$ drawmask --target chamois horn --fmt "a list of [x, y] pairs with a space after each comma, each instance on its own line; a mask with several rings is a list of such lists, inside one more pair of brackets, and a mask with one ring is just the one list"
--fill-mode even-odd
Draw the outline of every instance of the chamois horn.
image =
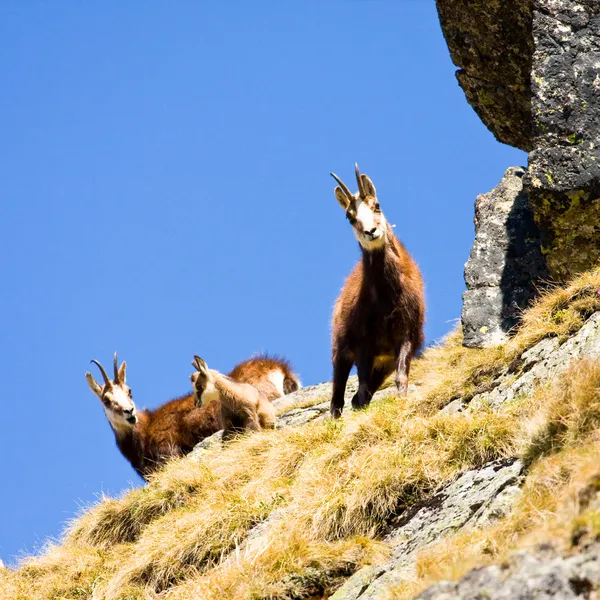
[[339, 185], [350, 201], [352, 201], [354, 198], [353, 194], [349, 191], [348, 187], [337, 177], [337, 175], [332, 172], [330, 172], [330, 174], [336, 181]]
[[104, 369], [100, 363], [97, 360], [93, 359], [89, 362], [96, 364], [98, 367], [101, 373], [104, 380], [105, 385], [108, 387], [112, 384], [111, 383]]
[[114, 355], [114, 383], [118, 385], [120, 383], [119, 376], [118, 365], [117, 352], [115, 352]]
[[361, 198], [365, 198], [367, 196], [366, 195], [363, 183], [361, 177], [358, 164], [356, 162], [355, 164], [355, 172], [359, 190], [359, 194]]

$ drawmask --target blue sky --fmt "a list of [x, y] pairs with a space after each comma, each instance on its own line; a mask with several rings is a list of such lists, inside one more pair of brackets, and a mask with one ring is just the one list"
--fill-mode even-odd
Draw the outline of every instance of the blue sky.
[[473, 205], [476, 195], [494, 187], [508, 166], [526, 163], [524, 153], [497, 143], [465, 101], [441, 33], [433, 0], [340, 0], [293, 2], [230, 2], [4, 2], [0, 7], [0, 32], [4, 47], [0, 64], [0, 315], [0, 334], [4, 457], [0, 466], [0, 557], [10, 563], [23, 552], [35, 552], [49, 536], [57, 536], [69, 518], [101, 493], [116, 494], [141, 482], [119, 452], [98, 400], [90, 392], [83, 376], [92, 357], [109, 364], [114, 350], [128, 362], [128, 378], [138, 407], [152, 407], [187, 391], [192, 355], [199, 352], [210, 366], [225, 371], [253, 353], [268, 350], [290, 358], [306, 385], [331, 378], [329, 323], [334, 300], [360, 252], [335, 197], [330, 171], [351, 182], [354, 161], [375, 182], [383, 211], [421, 267], [426, 282], [428, 342], [443, 336], [460, 314], [463, 266], [473, 240]]

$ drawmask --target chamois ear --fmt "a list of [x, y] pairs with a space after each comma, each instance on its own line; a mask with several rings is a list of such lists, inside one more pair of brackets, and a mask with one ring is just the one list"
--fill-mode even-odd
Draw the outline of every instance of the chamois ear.
[[341, 187], [337, 186], [336, 186], [334, 191], [335, 193], [336, 198], [343, 209], [345, 211], [348, 209], [350, 202], [346, 195], [344, 193]]
[[192, 364], [200, 374], [206, 375], [207, 371], [208, 371], [208, 367], [205, 361], [197, 355], [194, 355], [194, 360]]
[[125, 361], [123, 361], [118, 371], [118, 377], [121, 384], [125, 384], [126, 382], [126, 368], [127, 366]]
[[102, 392], [102, 388], [99, 384], [89, 372], [86, 372], [85, 376], [88, 384], [93, 393], [98, 397], [101, 398]]
[[370, 178], [364, 174], [360, 175], [364, 191], [367, 196], [371, 196], [376, 198], [376, 192], [375, 187]]

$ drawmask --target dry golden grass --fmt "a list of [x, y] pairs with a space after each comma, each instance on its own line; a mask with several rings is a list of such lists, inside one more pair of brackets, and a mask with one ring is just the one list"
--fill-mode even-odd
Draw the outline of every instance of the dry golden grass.
[[549, 387], [537, 389], [529, 405], [531, 426], [531, 434], [521, 439], [520, 455], [532, 465], [522, 489], [522, 494], [508, 517], [492, 527], [463, 531], [421, 551], [416, 562], [416, 576], [393, 589], [392, 598], [409, 599], [437, 581], [458, 578], [474, 567], [505, 561], [514, 550], [532, 547], [541, 542], [552, 543], [563, 552], [571, 551], [587, 537], [597, 538], [600, 532], [600, 362], [584, 359], [573, 363], [570, 368]]
[[565, 287], [552, 287], [546, 290], [532, 307], [524, 312], [521, 325], [509, 342], [501, 346], [484, 349], [469, 349], [462, 346], [462, 333], [459, 327], [447, 337], [441, 345], [427, 349], [420, 360], [415, 363], [411, 379], [422, 384], [422, 391], [415, 403], [415, 409], [425, 414], [432, 414], [454, 399], [459, 397], [468, 399], [478, 392], [486, 391], [495, 378], [509, 368], [518, 372], [519, 358], [523, 352], [546, 337], [556, 337], [561, 341], [576, 332], [593, 313], [600, 310], [600, 268], [578, 277]]
[[[484, 532], [464, 532], [420, 554], [417, 579], [397, 591], [401, 596], [443, 576], [456, 576], [483, 559], [494, 560], [547, 527], [547, 517], [558, 515], [576, 483], [587, 481], [600, 452], [593, 434], [600, 421], [600, 370], [594, 362], [580, 362], [564, 375], [560, 385], [541, 389], [496, 411], [485, 409], [451, 416], [436, 410], [455, 397], [475, 394], [508, 367], [517, 369], [521, 352], [548, 335], [563, 337], [576, 330], [593, 311], [600, 310], [600, 273], [583, 276], [566, 288], [549, 292], [524, 317], [524, 326], [506, 346], [482, 351], [462, 348], [458, 331], [414, 363], [412, 380], [420, 384], [418, 393], [401, 400], [392, 395], [359, 413], [346, 412], [343, 420], [312, 423], [297, 429], [284, 429], [242, 437], [218, 450], [208, 450], [199, 464], [189, 458], [169, 463], [148, 484], [117, 499], [104, 499], [71, 524], [61, 545], [48, 550], [43, 556], [27, 560], [18, 571], [0, 570], [0, 598], [70, 599], [201, 598], [214, 599], [310, 597], [328, 592], [361, 566], [384, 560], [388, 548], [378, 540], [390, 519], [467, 470], [497, 458], [522, 454], [532, 466], [521, 499], [510, 518]], [[592, 506], [581, 512], [565, 511], [561, 536], [575, 527], [597, 527]]]

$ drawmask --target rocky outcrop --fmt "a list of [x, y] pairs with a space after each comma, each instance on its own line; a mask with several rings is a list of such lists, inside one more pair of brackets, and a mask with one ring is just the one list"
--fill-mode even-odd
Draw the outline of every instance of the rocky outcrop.
[[510, 3], [503, 0], [436, 0], [438, 12], [443, 31], [453, 62], [460, 68], [457, 72], [457, 78], [468, 100], [482, 120], [499, 141], [528, 151], [533, 148], [532, 134], [530, 75], [533, 49], [532, 30], [532, 0], [516, 0]]
[[352, 576], [338, 591], [331, 596], [331, 600], [372, 600], [386, 598], [390, 587], [399, 583], [411, 575], [415, 556], [418, 550], [461, 528], [490, 523], [507, 514], [514, 500], [520, 492], [519, 487], [523, 465], [519, 460], [490, 463], [480, 469], [466, 472], [454, 482], [438, 492], [425, 502], [419, 503], [392, 525], [386, 540], [393, 549], [392, 557], [386, 564], [362, 569]]
[[569, 600], [597, 598], [595, 592], [600, 586], [600, 544], [592, 544], [573, 556], [563, 556], [549, 546], [543, 546], [534, 551], [517, 553], [506, 564], [475, 569], [457, 581], [453, 582], [443, 581], [431, 587], [417, 597], [418, 600], [451, 600], [468, 599], [505, 600], [519, 598]]
[[555, 280], [563, 281], [592, 267], [600, 257], [600, 96], [600, 3], [596, 0], [516, 0], [510, 3], [499, 0], [436, 0], [442, 28], [453, 60], [460, 68], [457, 76], [469, 102], [498, 140], [530, 152], [525, 188], [535, 220], [539, 227], [542, 247], [550, 273]]
[[539, 287], [549, 276], [540, 247], [539, 232], [534, 222], [527, 196], [523, 190], [524, 168], [513, 167], [508, 169], [497, 187], [490, 192], [477, 197], [475, 208], [475, 223], [476, 235], [469, 259], [465, 266], [465, 279], [467, 290], [463, 296], [462, 323], [465, 347], [484, 347], [504, 343], [507, 339], [507, 334], [517, 323], [522, 311], [536, 295]]
[[526, 184], [533, 210], [542, 233], [542, 242], [550, 271], [557, 280], [564, 280], [574, 274], [586, 270], [600, 258], [600, 39], [600, 3], [595, 0], [535, 0], [533, 19], [534, 51], [532, 65], [531, 97], [534, 129], [533, 148], [529, 158], [529, 171]]

